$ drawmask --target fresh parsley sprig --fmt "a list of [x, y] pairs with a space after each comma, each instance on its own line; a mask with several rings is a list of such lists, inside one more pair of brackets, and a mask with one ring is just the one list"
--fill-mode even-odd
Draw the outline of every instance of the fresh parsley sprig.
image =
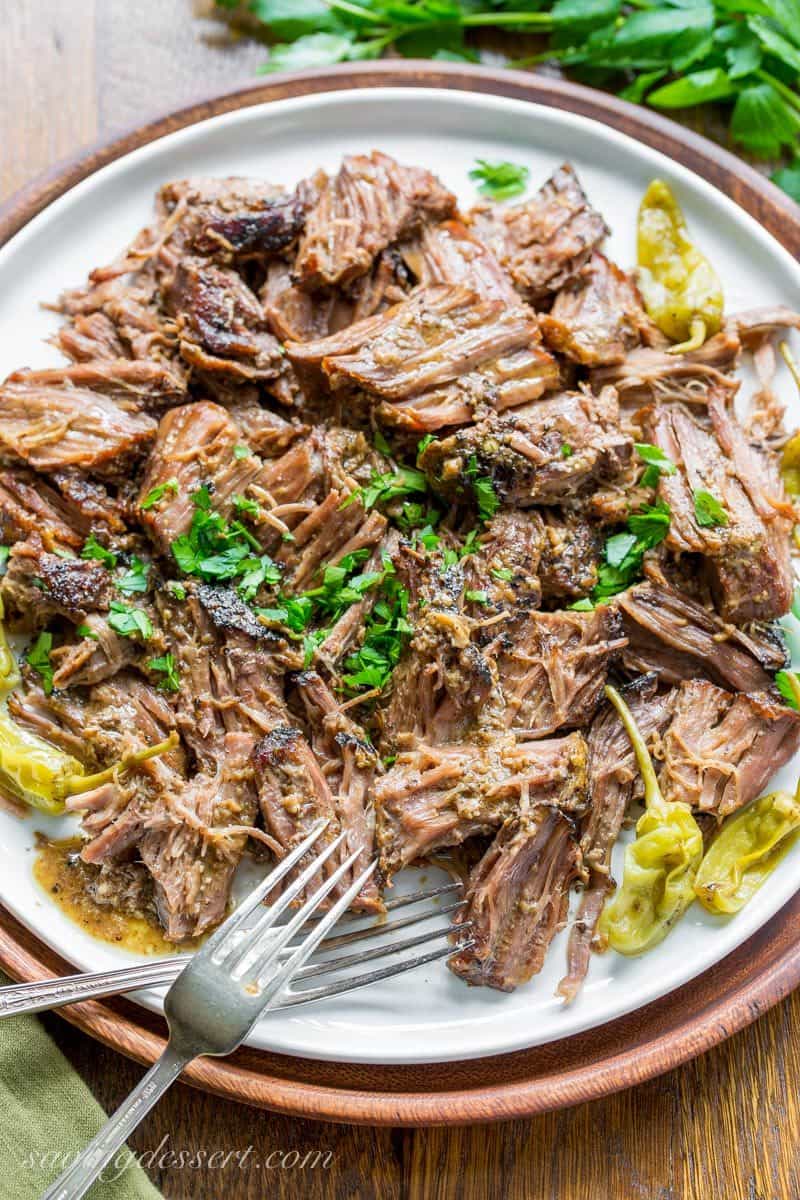
[[729, 109], [731, 140], [759, 158], [772, 158], [788, 150], [791, 163], [774, 174], [774, 181], [800, 202], [800, 6], [797, 0], [716, 0], [544, 0], [534, 5], [521, 0], [245, 0], [218, 0], [219, 10], [246, 10], [272, 44], [262, 72], [323, 66], [347, 60], [375, 59], [390, 50], [407, 56], [465, 61], [479, 60], [466, 41], [470, 30], [482, 28], [548, 36], [546, 49], [514, 64], [520, 66], [555, 60], [579, 79], [610, 87], [627, 99], [668, 112], [714, 102]]

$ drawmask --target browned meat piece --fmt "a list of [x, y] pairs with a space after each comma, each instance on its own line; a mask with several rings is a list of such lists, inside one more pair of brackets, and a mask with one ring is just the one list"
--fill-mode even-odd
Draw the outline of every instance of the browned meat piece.
[[494, 665], [472, 641], [472, 623], [462, 610], [462, 596], [465, 581], [462, 567], [450, 567], [442, 574], [440, 559], [428, 564], [421, 580], [412, 578], [416, 565], [411, 554], [402, 553], [393, 561], [402, 580], [411, 572], [409, 591], [412, 598], [408, 618], [414, 630], [407, 652], [394, 671], [388, 704], [377, 713], [386, 747], [409, 746], [419, 739], [434, 747], [452, 743], [473, 733], [479, 724], [496, 732], [503, 728], [499, 712], [501, 702]]
[[[578, 912], [571, 929], [567, 953], [568, 973], [559, 985], [558, 992], [568, 1004], [575, 998], [587, 973], [592, 943], [605, 900], [614, 883], [610, 874], [612, 852], [620, 833], [625, 815], [633, 798], [644, 793], [629, 737], [612, 705], [606, 704], [593, 721], [587, 739], [589, 752], [588, 767], [591, 800], [580, 841], [583, 870], [588, 873]], [[623, 695], [644, 738], [650, 743], [667, 727], [672, 711], [672, 693], [657, 695], [653, 676], [644, 676], [623, 689]]]
[[270, 330], [280, 341], [304, 342], [326, 337], [331, 331], [331, 317], [337, 302], [337, 295], [323, 296], [312, 296], [293, 283], [291, 267], [285, 260], [277, 259], [270, 263], [267, 269], [266, 279], [260, 294], [263, 304], [265, 317]]
[[518, 290], [532, 301], [540, 300], [557, 291], [576, 276], [608, 233], [604, 220], [590, 205], [571, 166], [566, 164], [555, 172], [531, 200], [513, 207], [484, 203], [477, 206], [469, 213], [469, 221], [478, 239], [489, 247], [504, 269], [509, 272]]
[[121, 408], [132, 413], [162, 410], [185, 401], [187, 389], [186, 379], [178, 369], [159, 362], [119, 358], [93, 361], [47, 369], [18, 371], [9, 376], [7, 382], [33, 387], [56, 388], [79, 388], [108, 396]]
[[64, 325], [51, 340], [72, 362], [83, 363], [120, 359], [127, 356], [128, 348], [122, 340], [113, 322], [105, 312], [97, 311], [85, 315], [75, 314], [69, 323]]
[[201, 223], [193, 241], [193, 248], [197, 254], [215, 256], [227, 261], [241, 262], [253, 259], [262, 259], [285, 249], [297, 239], [305, 224], [305, 206], [302, 195], [295, 193], [264, 200], [237, 211], [218, 211]]
[[142, 664], [143, 659], [151, 659], [158, 651], [150, 644], [145, 648], [135, 639], [121, 636], [111, 628], [105, 616], [98, 613], [89, 613], [83, 623], [89, 632], [76, 640], [65, 642], [51, 651], [51, 663], [54, 669], [53, 686], [58, 689], [99, 683], [116, 675], [127, 667]]
[[296, 440], [309, 432], [308, 426], [289, 422], [283, 417], [255, 401], [230, 404], [228, 412], [241, 432], [241, 444], [245, 445], [262, 458], [273, 459], [284, 453]]
[[[645, 420], [646, 439], [658, 445], [679, 469], [671, 476], [661, 475], [658, 495], [671, 506], [670, 525], [665, 544], [674, 554], [701, 554], [721, 616], [730, 621], [769, 620], [788, 612], [793, 592], [788, 539], [793, 516], [775, 462], [747, 443], [717, 398], [709, 401], [709, 408], [718, 436], [703, 429], [682, 404], [654, 409]], [[698, 492], [710, 493], [724, 509], [724, 523], [702, 524], [696, 508]]]
[[346, 555], [362, 549], [371, 549], [380, 542], [387, 528], [386, 518], [376, 512], [366, 513], [360, 502], [356, 501], [343, 507], [349, 492], [332, 491], [320, 504], [293, 529], [293, 540], [282, 544], [275, 560], [285, 568], [283, 584], [292, 592], [302, 591], [310, 587], [325, 565], [334, 565]]
[[594, 368], [590, 376], [593, 388], [611, 385], [617, 389], [621, 402], [631, 406], [654, 401], [677, 401], [705, 406], [710, 386], [733, 398], [740, 385], [728, 372], [734, 370], [741, 347], [738, 336], [728, 327], [708, 340], [699, 350], [679, 355], [673, 355], [664, 350], [648, 346], [637, 347], [629, 352], [621, 363]]
[[40, 536], [44, 547], [49, 550], [57, 547], [77, 549], [83, 545], [84, 537], [73, 525], [70, 516], [57, 493], [31, 472], [4, 468], [0, 473], [0, 540], [7, 545], [23, 539], [35, 531]]
[[449, 969], [472, 986], [488, 986], [508, 993], [540, 971], [552, 939], [567, 921], [570, 887], [578, 872], [579, 856], [573, 821], [563, 812], [540, 803], [507, 820], [469, 877], [464, 906], [455, 917], [455, 923], [470, 922], [467, 935], [475, 944], [447, 960]]
[[521, 743], [508, 732], [477, 742], [463, 741], [434, 747], [421, 742], [398, 754], [396, 763], [372, 788], [376, 810], [376, 835], [381, 857], [381, 871], [386, 879], [403, 867], [442, 848], [461, 844], [470, 837], [491, 832], [518, 813], [521, 804], [546, 804], [572, 812], [582, 810], [586, 802], [586, 743], [579, 733], [562, 738]]
[[497, 655], [497, 674], [505, 701], [504, 721], [511, 728], [528, 737], [546, 736], [564, 727], [578, 727], [590, 721], [601, 699], [608, 672], [626, 641], [618, 615], [607, 605], [590, 612], [521, 612], [485, 653]]
[[[225, 408], [210, 402], [201, 402], [171, 409], [161, 420], [156, 439], [145, 469], [138, 498], [139, 520], [162, 552], [168, 554], [172, 542], [189, 529], [195, 510], [192, 495], [204, 484], [213, 485], [214, 508], [226, 517], [231, 513], [234, 495], [244, 495], [249, 484], [257, 477], [262, 464], [255, 455], [236, 456], [235, 450], [242, 440], [242, 432]], [[147, 508], [141, 508], [156, 489], [163, 489], [161, 496]]]
[[219, 768], [211, 775], [197, 774], [187, 782], [168, 784], [161, 794], [159, 811], [146, 815], [144, 835], [138, 845], [142, 860], [154, 879], [156, 905], [166, 938], [176, 942], [196, 937], [216, 925], [226, 916], [233, 876], [244, 851], [248, 831], [256, 818], [256, 800], [248, 769], [254, 741], [248, 733], [234, 732], [225, 735], [223, 757]]
[[0, 454], [44, 472], [75, 466], [102, 477], [125, 478], [133, 463], [145, 452], [155, 435], [156, 423], [146, 414], [126, 412], [105, 395], [82, 388], [64, 388], [16, 382], [0, 386]]
[[[311, 731], [311, 745], [317, 761], [321, 766], [334, 799], [336, 825], [347, 834], [341, 852], [344, 857], [359, 848], [361, 852], [353, 867], [353, 876], [365, 869], [374, 856], [375, 822], [370, 793], [378, 767], [377, 755], [363, 729], [342, 712], [332, 692], [316, 673], [306, 671], [296, 679]], [[353, 905], [357, 909], [373, 911], [382, 907], [377, 885], [373, 877], [365, 885]], [[341, 887], [346, 889], [347, 883], [343, 879]]]
[[540, 514], [543, 526], [543, 549], [539, 572], [544, 601], [558, 607], [588, 595], [597, 582], [601, 547], [596, 529], [579, 513], [547, 508]]
[[439, 286], [421, 289], [407, 301], [320, 341], [287, 344], [287, 351], [294, 364], [306, 369], [321, 367], [331, 389], [361, 389], [378, 404], [381, 418], [423, 431], [474, 419], [480, 411], [503, 410], [537, 398], [558, 383], [558, 365], [543, 348], [535, 316], [522, 305], [510, 306], [502, 300], [480, 300], [470, 288]]
[[580, 364], [590, 366], [623, 363], [627, 352], [642, 342], [649, 345], [659, 344], [661, 336], [644, 311], [638, 290], [628, 275], [597, 251], [578, 278], [558, 293], [549, 314], [543, 315], [540, 320], [543, 337], [549, 348]]
[[730, 314], [725, 323], [734, 329], [744, 346], [749, 349], [755, 349], [759, 343], [780, 331], [793, 328], [800, 329], [800, 315], [783, 305], [774, 305]]
[[[175, 360], [177, 346], [173, 326], [162, 311], [155, 272], [150, 265], [140, 269], [148, 257], [145, 249], [144, 257], [123, 262], [120, 276], [114, 267], [93, 272], [87, 286], [62, 294], [58, 307], [67, 316], [67, 322], [52, 340], [70, 358], [78, 362], [125, 358], [140, 360]], [[136, 272], [132, 279], [125, 278], [126, 269]]]
[[300, 243], [294, 269], [299, 283], [306, 290], [345, 284], [369, 271], [376, 254], [401, 238], [408, 236], [426, 220], [441, 220], [455, 213], [455, 199], [430, 172], [420, 168], [402, 166], [386, 155], [374, 150], [370, 156], [350, 156], [345, 158], [339, 171], [322, 189], [315, 207], [308, 213], [304, 235]]
[[72, 467], [52, 472], [51, 479], [58, 489], [61, 501], [70, 522], [84, 537], [95, 531], [104, 531], [109, 538], [127, 533], [128, 510], [123, 487], [115, 497], [110, 492], [108, 486], [90, 478], [84, 473]]
[[0, 583], [0, 594], [5, 612], [14, 618], [19, 627], [31, 630], [43, 628], [54, 616], [59, 615], [77, 623], [83, 621], [89, 612], [107, 608], [111, 595], [111, 579], [107, 569], [98, 562], [47, 552], [38, 534], [33, 534], [25, 541], [16, 543], [9, 556], [7, 570]]
[[545, 525], [537, 511], [499, 511], [488, 523], [480, 540], [478, 552], [467, 557], [464, 564], [467, 585], [470, 589], [484, 592], [492, 605], [502, 608], [519, 603], [526, 608], [539, 608], [543, 588], [540, 579], [541, 562], [545, 541]]
[[749, 694], [728, 692], [701, 680], [683, 682], [677, 692], [673, 719], [664, 736], [662, 746], [663, 763], [659, 778], [666, 801], [681, 801], [700, 811], [714, 813], [720, 820], [757, 797], [773, 774], [794, 755], [800, 746], [800, 715], [765, 692]]
[[778, 628], [753, 629], [747, 633], [723, 622], [716, 614], [685, 595], [668, 586], [643, 583], [620, 595], [616, 601], [628, 641], [622, 657], [626, 666], [638, 672], [656, 672], [664, 683], [675, 684], [701, 676], [732, 690], [751, 692], [764, 690], [770, 686], [774, 672], [786, 666], [787, 652]]
[[232, 382], [272, 382], [283, 372], [284, 363], [278, 342], [268, 330], [261, 306], [240, 275], [232, 269], [218, 267], [203, 260], [186, 257], [178, 263], [167, 297], [170, 310], [175, 315], [180, 341], [180, 352], [185, 361], [205, 374], [219, 373]]
[[633, 453], [633, 441], [619, 429], [616, 392], [608, 387], [597, 398], [589, 392], [568, 392], [486, 420], [427, 445], [419, 461], [434, 489], [448, 496], [468, 493], [474, 477], [490, 479], [498, 498], [505, 503], [522, 507], [538, 504], [557, 504], [596, 481], [612, 479], [621, 472]]
[[400, 250], [406, 264], [419, 283], [427, 286], [439, 284], [467, 286], [483, 299], [494, 300], [499, 299], [514, 305], [518, 304], [518, 297], [509, 277], [490, 250], [481, 242], [458, 220], [450, 220], [437, 225], [425, 225], [418, 238], [403, 245]]

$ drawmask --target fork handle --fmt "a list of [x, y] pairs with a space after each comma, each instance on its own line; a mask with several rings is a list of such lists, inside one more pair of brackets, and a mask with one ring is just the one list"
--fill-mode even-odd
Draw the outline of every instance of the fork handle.
[[191, 1057], [178, 1053], [169, 1042], [162, 1055], [94, 1138], [69, 1167], [42, 1195], [40, 1200], [80, 1200], [154, 1105], [177, 1078]]
[[90, 999], [119, 994], [141, 988], [147, 988], [171, 982], [190, 960], [185, 958], [164, 960], [149, 965], [128, 967], [102, 972], [93, 972], [66, 977], [0, 987], [0, 1018], [50, 1010]]

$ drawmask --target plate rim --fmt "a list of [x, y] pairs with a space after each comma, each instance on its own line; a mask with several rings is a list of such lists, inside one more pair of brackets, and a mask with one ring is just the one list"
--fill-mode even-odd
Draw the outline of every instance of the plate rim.
[[[651, 1078], [684, 1062], [750, 1023], [800, 983], [800, 945], [795, 945], [791, 930], [800, 911], [798, 894], [751, 938], [694, 980], [649, 1005], [617, 1020], [544, 1046], [486, 1058], [380, 1068], [382, 1090], [376, 1088], [375, 1065], [326, 1062], [323, 1081], [319, 1080], [321, 1061], [247, 1048], [229, 1060], [198, 1060], [185, 1074], [188, 1083], [228, 1098], [294, 1115], [364, 1124], [407, 1125], [465, 1123], [516, 1118], [591, 1099]], [[725, 150], [655, 114], [568, 81], [514, 71], [448, 64], [391, 61], [287, 74], [199, 100], [95, 144], [46, 171], [0, 206], [0, 247], [56, 198], [107, 164], [174, 131], [223, 113], [297, 96], [374, 87], [424, 87], [492, 94], [579, 113], [632, 136], [682, 163], [737, 202], [795, 256], [800, 255], [800, 209], [767, 180]], [[85, 1032], [137, 1060], [150, 1063], [163, 1049], [163, 1019], [122, 1000], [77, 1005], [62, 1013]], [[30, 979], [64, 972], [64, 962], [0, 906], [0, 964], [15, 978]], [[676, 1028], [668, 1018], [683, 1013]]]

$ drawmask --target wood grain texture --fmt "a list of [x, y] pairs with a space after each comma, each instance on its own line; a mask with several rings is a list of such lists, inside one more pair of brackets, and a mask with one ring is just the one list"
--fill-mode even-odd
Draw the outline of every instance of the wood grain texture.
[[[795, 1086], [800, 1066], [796, 1033], [800, 1003], [796, 995], [727, 1043], [675, 1072], [610, 1098], [529, 1120], [471, 1129], [372, 1130], [303, 1121], [257, 1112], [179, 1087], [162, 1102], [133, 1140], [135, 1150], [153, 1150], [166, 1136], [172, 1148], [231, 1150], [253, 1144], [265, 1153], [282, 1149], [332, 1151], [329, 1168], [261, 1169], [230, 1166], [218, 1172], [152, 1168], [151, 1175], [171, 1200], [263, 1197], [384, 1197], [537, 1200], [708, 1200], [793, 1200], [800, 1195], [800, 1119]], [[97, 18], [91, 1], [40, 0], [35, 6], [0, 0], [4, 34], [0, 44], [0, 77], [17, 102], [0, 110], [0, 187], [4, 196], [35, 172], [122, 122], [145, 120], [152, 112], [185, 102], [205, 89], [246, 84], [262, 50], [244, 42], [218, 52], [189, 20], [189, 5], [181, 0], [97, 0]], [[100, 1046], [52, 1015], [47, 1026], [108, 1109], [120, 1101], [141, 1073], [139, 1067]], [[64, 53], [56, 57], [46, 36], [61, 30]]]

